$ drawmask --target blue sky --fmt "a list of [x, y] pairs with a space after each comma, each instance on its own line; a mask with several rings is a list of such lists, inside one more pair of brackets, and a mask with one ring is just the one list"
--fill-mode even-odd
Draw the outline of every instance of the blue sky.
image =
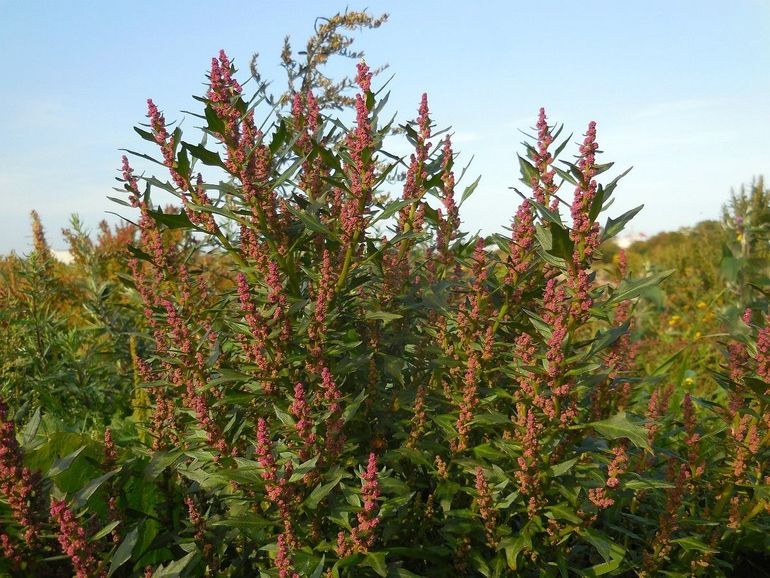
[[[518, 202], [509, 187], [517, 184], [516, 152], [522, 152], [520, 131], [533, 125], [540, 105], [578, 139], [590, 120], [596, 120], [603, 161], [616, 160], [616, 168], [635, 167], [619, 188], [613, 214], [643, 203], [647, 205], [630, 229], [650, 234], [717, 217], [730, 189], [762, 173], [770, 177], [770, 4], [767, 0], [585, 1], [382, 1], [350, 2], [348, 8], [390, 13], [390, 21], [379, 30], [363, 32], [355, 43], [373, 66], [389, 62], [392, 75], [390, 109], [402, 119], [413, 118], [421, 93], [428, 92], [432, 116], [439, 126], [451, 125], [463, 159], [475, 158], [468, 174], [483, 176], [478, 191], [464, 207], [464, 227], [489, 233], [503, 230]], [[116, 206], [106, 199], [115, 183], [121, 148], [141, 147], [132, 127], [145, 119], [146, 99], [151, 96], [171, 120], [183, 118], [179, 110], [196, 110], [191, 95], [201, 94], [209, 59], [224, 47], [246, 78], [250, 56], [259, 51], [263, 76], [282, 82], [278, 56], [284, 34], [290, 34], [299, 47], [312, 31], [314, 18], [346, 9], [345, 2], [284, 0], [157, 2], [0, 0], [0, 50], [5, 64], [0, 80], [0, 253], [30, 250], [29, 211], [38, 209], [53, 247], [64, 248], [59, 232], [74, 211], [92, 228]]]

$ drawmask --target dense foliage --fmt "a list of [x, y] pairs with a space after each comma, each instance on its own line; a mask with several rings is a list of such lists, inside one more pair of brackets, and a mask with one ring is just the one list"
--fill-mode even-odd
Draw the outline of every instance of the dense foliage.
[[[2, 262], [0, 406], [0, 569], [14, 576], [630, 576], [728, 576], [750, 569], [758, 576], [770, 559], [770, 405], [770, 327], [767, 323], [765, 222], [746, 219], [753, 202], [731, 204], [723, 228], [709, 228], [708, 238], [723, 240], [719, 255], [699, 253], [702, 265], [635, 247], [628, 258], [608, 244], [637, 211], [603, 219], [622, 175], [599, 183], [613, 165], [599, 163], [596, 125], [590, 122], [571, 162], [563, 160], [571, 142], [540, 110], [534, 133], [519, 159], [524, 193], [513, 199], [510, 236], [475, 237], [461, 231], [459, 209], [476, 184], [459, 191], [451, 136], [436, 130], [424, 95], [415, 118], [399, 132], [414, 150], [408, 159], [387, 153], [385, 139], [393, 130], [366, 63], [358, 64], [353, 126], [322, 112], [311, 91], [295, 91], [289, 113], [258, 121], [265, 95], [246, 96], [224, 51], [212, 61], [207, 93], [199, 98], [203, 139], [191, 142], [148, 100], [148, 125], [135, 130], [154, 150], [131, 155], [164, 166], [166, 177], [138, 175], [124, 156], [117, 200], [130, 224], [112, 230], [105, 225], [94, 243], [76, 221], [67, 235], [76, 261], [68, 267], [53, 261], [37, 218], [34, 253]], [[680, 271], [668, 296], [657, 287], [672, 273], [659, 265]], [[160, 208], [157, 195], [177, 198], [176, 206]]]

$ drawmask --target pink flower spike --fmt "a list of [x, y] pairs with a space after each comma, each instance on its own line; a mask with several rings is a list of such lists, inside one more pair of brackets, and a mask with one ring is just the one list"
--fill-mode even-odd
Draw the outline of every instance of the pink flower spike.
[[356, 82], [363, 92], [368, 92], [371, 88], [371, 84], [372, 74], [367, 64], [363, 60], [357, 64], [357, 71]]

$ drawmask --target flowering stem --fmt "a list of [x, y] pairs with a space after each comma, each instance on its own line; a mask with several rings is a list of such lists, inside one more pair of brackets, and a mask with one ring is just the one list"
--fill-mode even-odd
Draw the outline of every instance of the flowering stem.
[[350, 268], [352, 260], [352, 256], [354, 248], [357, 244], [359, 236], [359, 231], [356, 231], [353, 236], [350, 244], [347, 249], [344, 260], [342, 270], [335, 286], [335, 292], [339, 292], [343, 285]]
[[[282, 269], [287, 275], [292, 290], [295, 295], [300, 295], [299, 285], [297, 281], [295, 272], [293, 267], [289, 268], [286, 260], [281, 254], [274, 240], [268, 235], [264, 236], [271, 250], [272, 254]], [[263, 208], [258, 203], [254, 203], [254, 208], [256, 209], [260, 227], [264, 231], [268, 230], [267, 221]], [[232, 253], [237, 257], [238, 261], [243, 267], [247, 267], [246, 263], [233, 248]], [[228, 241], [228, 247], [232, 248]], [[251, 279], [255, 281], [258, 279]]]
[[[404, 234], [411, 230], [413, 221], [416, 213], [419, 202], [425, 194], [424, 190], [419, 196], [415, 198], [414, 202], [411, 207], [409, 213], [408, 218], [404, 226]], [[399, 262], [403, 259], [407, 249], [409, 245], [408, 239], [404, 239], [401, 244], [398, 256], [397, 262]]]
[[505, 301], [498, 314], [495, 319], [492, 329], [493, 334], [496, 333], [500, 323], [507, 313], [509, 306], [509, 302], [507, 294], [505, 300]]

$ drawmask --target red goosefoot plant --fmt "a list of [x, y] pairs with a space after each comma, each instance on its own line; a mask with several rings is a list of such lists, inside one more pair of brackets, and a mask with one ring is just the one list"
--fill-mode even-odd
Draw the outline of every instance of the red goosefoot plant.
[[[596, 179], [612, 165], [598, 163], [596, 124], [590, 123], [573, 162], [556, 161], [568, 143], [540, 110], [534, 135], [519, 163], [528, 190], [511, 221], [510, 236], [474, 237], [460, 231], [459, 207], [475, 186], [458, 195], [451, 136], [435, 132], [425, 95], [403, 134], [415, 151], [405, 160], [386, 153], [383, 142], [392, 125], [382, 116], [386, 98], [373, 90], [367, 64], [358, 64], [354, 126], [321, 114], [312, 93], [296, 95], [289, 114], [271, 123], [254, 120], [261, 101], [246, 96], [224, 51], [212, 61], [207, 94], [201, 97], [204, 140], [194, 145], [169, 126], [154, 102], [148, 101], [149, 126], [136, 131], [160, 150], [158, 162], [169, 171], [170, 180], [137, 175], [124, 156], [121, 181], [127, 204], [138, 212], [139, 242], [129, 248], [130, 284], [147, 325], [131, 352], [147, 405], [140, 417], [119, 423], [116, 443], [109, 429], [102, 442], [68, 431], [69, 452], [59, 459], [44, 445], [45, 432], [63, 428], [37, 413], [17, 442], [13, 421], [4, 412], [1, 466], [4, 567], [16, 575], [141, 576], [474, 576], [724, 575], [736, 550], [758, 550], [767, 522], [767, 406], [750, 371], [765, 380], [766, 333], [730, 348], [740, 372], [725, 379], [737, 388], [728, 409], [707, 406], [710, 417], [688, 395], [676, 409], [676, 396], [657, 375], [644, 378], [635, 373], [629, 332], [634, 298], [666, 275], [630, 279], [621, 260], [616, 281], [596, 276], [602, 242], [616, 235], [639, 208], [598, 225], [622, 174], [604, 186]], [[180, 210], [162, 211], [152, 202], [153, 191], [174, 195]], [[405, 167], [400, 195], [388, 196], [389, 175]], [[178, 243], [169, 231], [190, 233], [197, 243]]]

